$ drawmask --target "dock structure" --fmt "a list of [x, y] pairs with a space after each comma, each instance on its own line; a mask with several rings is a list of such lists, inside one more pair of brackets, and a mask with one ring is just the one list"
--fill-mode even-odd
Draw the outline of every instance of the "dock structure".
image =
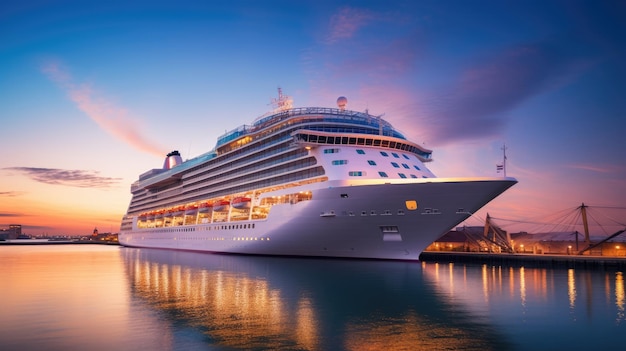
[[[499, 226], [488, 213], [483, 226], [469, 227], [463, 226], [449, 232], [429, 246], [425, 251], [439, 251], [472, 252], [506, 254], [566, 255], [595, 256], [626, 257], [626, 236], [622, 235], [626, 230], [626, 224], [624, 220], [619, 221], [600, 213], [612, 223], [604, 227], [598, 220], [598, 213], [588, 214], [590, 207], [583, 203], [564, 216], [560, 222], [552, 220], [548, 222], [552, 231], [530, 233], [526, 231], [511, 233]], [[589, 219], [594, 220], [597, 230], [605, 233], [602, 235], [590, 235]], [[599, 208], [617, 210], [626, 210], [626, 207], [595, 207]], [[567, 230], [554, 231], [558, 225]], [[613, 230], [607, 230], [609, 226], [613, 226]], [[619, 214], [620, 219], [625, 215]], [[538, 224], [536, 221], [528, 223]], [[614, 233], [608, 234], [618, 228]], [[583, 221], [577, 224], [577, 220]], [[516, 220], [512, 222], [521, 223]], [[498, 219], [504, 221], [507, 219]]]
[[585, 256], [577, 255], [544, 255], [522, 254], [505, 254], [473, 252], [440, 252], [426, 251], [421, 254], [419, 259], [423, 262], [444, 263], [478, 264], [480, 265], [484, 264], [498, 266], [503, 266], [543, 268], [572, 268], [613, 270], [622, 271], [626, 269], [626, 257]]

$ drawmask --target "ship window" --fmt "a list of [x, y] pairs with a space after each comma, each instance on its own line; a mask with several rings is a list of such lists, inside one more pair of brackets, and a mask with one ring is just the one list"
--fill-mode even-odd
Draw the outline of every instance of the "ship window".
[[361, 149], [358, 149], [356, 150], [357, 154], [365, 154], [365, 151]]
[[380, 146], [381, 144], [381, 140], [379, 139], [375, 139], [373, 145], [376, 146]]
[[348, 194], [342, 193], [344, 194], [340, 194], [340, 197], [343, 198], [348, 198]]
[[[399, 155], [398, 154], [394, 152], [393, 154], [392, 152], [393, 157], [398, 158], [399, 158]], [[389, 146], [393, 148], [393, 146], [391, 145]], [[393, 145], [395, 142], [392, 142]]]
[[403, 163], [402, 162], [402, 166], [406, 169], [410, 169], [410, 168], [407, 164]]
[[398, 173], [398, 175], [402, 178], [407, 178], [405, 174], [403, 173]]
[[366, 139], [366, 145], [371, 146], [373, 142], [373, 140], [371, 139]]
[[421, 169], [416, 165], [414, 165], [414, 168], [419, 171]]
[[387, 172], [380, 171], [378, 172], [381, 177], [387, 177], [389, 176], [385, 173]]
[[326, 154], [331, 153], [338, 153], [339, 151], [339, 149], [335, 148], [331, 148], [329, 149], [324, 149], [324, 153]]
[[403, 157], [408, 160], [410, 159], [406, 154], [402, 154]]
[[382, 156], [387, 157], [389, 156], [387, 152], [382, 151], [380, 152]]
[[391, 162], [391, 165], [396, 168], [399, 168], [399, 165], [395, 162]]
[[363, 176], [363, 172], [361, 171], [350, 171], [349, 174], [349, 176]]
[[349, 144], [353, 145], [356, 144], [356, 138], [349, 138]]
[[333, 160], [332, 163], [332, 165], [343, 165], [348, 163], [348, 161], [346, 160]]
[[414, 174], [410, 174], [410, 177], [412, 178], [416, 178], [418, 177]]
[[376, 162], [372, 160], [368, 160], [368, 164], [374, 166], [376, 165]]
[[360, 145], [365, 145], [365, 139], [363, 138], [358, 138], [357, 140], [357, 144]]

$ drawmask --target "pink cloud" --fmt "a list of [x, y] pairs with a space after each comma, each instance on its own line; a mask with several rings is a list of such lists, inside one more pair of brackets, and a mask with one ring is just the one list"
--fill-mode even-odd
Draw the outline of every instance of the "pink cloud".
[[600, 173], [610, 173], [617, 172], [619, 171], [618, 167], [611, 165], [603, 165], [581, 164], [568, 164], [570, 165], [566, 165], [566, 167], [576, 169], [590, 171]]
[[57, 63], [51, 62], [41, 68], [42, 72], [45, 74], [61, 88], [66, 92], [71, 101], [100, 127], [108, 133], [141, 151], [159, 156], [163, 156], [167, 152], [166, 149], [149, 140], [140, 132], [141, 128], [137, 120], [131, 117], [129, 112], [125, 108], [118, 106], [98, 93], [89, 84], [75, 84], [70, 74]]
[[365, 10], [348, 7], [344, 7], [336, 14], [331, 17], [329, 30], [330, 30], [328, 37], [326, 38], [326, 42], [330, 44], [337, 42], [344, 39], [348, 39], [354, 36], [356, 32], [372, 19], [373, 16], [371, 12]]

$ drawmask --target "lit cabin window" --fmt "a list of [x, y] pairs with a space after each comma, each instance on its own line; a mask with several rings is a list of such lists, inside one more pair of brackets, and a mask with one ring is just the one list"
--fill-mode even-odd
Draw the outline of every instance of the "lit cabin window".
[[403, 173], [399, 173], [397, 174], [401, 177], [399, 178], [407, 178], [407, 176]]
[[343, 165], [348, 163], [348, 161], [346, 160], [333, 160], [332, 163], [332, 165]]
[[363, 172], [361, 171], [350, 171], [349, 174], [349, 176], [363, 176]]
[[358, 149], [356, 150], [357, 154], [365, 154], [365, 151], [361, 149]]
[[381, 177], [387, 177], [389, 176], [385, 173], [387, 172], [380, 171], [378, 172]]
[[401, 167], [395, 162], [391, 162], [391, 165], [396, 168], [397, 168]]
[[326, 154], [333, 153], [338, 153], [339, 151], [340, 150], [336, 148], [332, 148], [330, 149], [324, 149], [324, 153]]
[[368, 164], [374, 166], [376, 165], [376, 162], [372, 160], [368, 160]]
[[387, 157], [389, 156], [387, 152], [382, 151], [380, 152], [382, 156]]

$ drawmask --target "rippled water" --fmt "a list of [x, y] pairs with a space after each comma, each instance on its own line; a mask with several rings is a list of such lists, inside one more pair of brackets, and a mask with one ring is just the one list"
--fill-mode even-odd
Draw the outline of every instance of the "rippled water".
[[555, 350], [590, 350], [599, 347], [621, 349], [626, 331], [624, 282], [622, 272], [561, 269], [516, 268], [407, 262], [241, 256], [126, 248], [100, 245], [0, 246], [0, 300], [0, 350], [181, 350], [200, 349], [223, 350]]

